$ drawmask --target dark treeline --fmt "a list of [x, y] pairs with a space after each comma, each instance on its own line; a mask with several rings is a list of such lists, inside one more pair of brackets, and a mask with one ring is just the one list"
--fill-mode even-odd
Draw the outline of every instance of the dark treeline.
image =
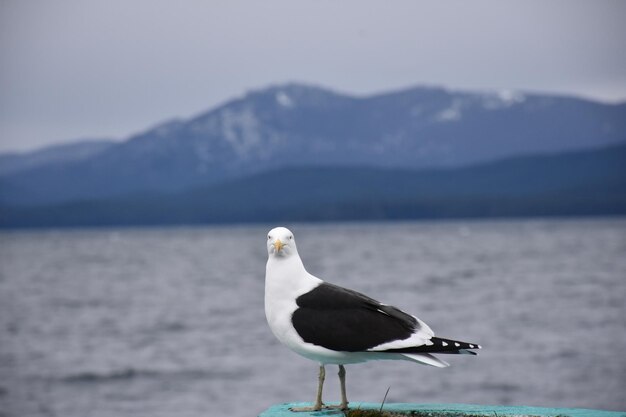
[[217, 185], [197, 188], [178, 193], [138, 194], [100, 200], [80, 201], [48, 206], [0, 206], [0, 225], [5, 228], [28, 227], [59, 227], [133, 225], [160, 225], [256, 222], [375, 220], [551, 216], [626, 215], [626, 144], [598, 150], [571, 152], [566, 154], [519, 157], [471, 167], [443, 170], [391, 170], [363, 167], [308, 167], [288, 168], [264, 173]]

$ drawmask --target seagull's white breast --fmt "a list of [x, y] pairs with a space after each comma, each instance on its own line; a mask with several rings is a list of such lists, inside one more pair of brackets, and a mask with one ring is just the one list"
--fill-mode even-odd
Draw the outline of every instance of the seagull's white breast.
[[295, 299], [319, 286], [323, 281], [307, 272], [298, 257], [294, 256], [289, 259], [278, 259], [270, 257], [267, 264], [265, 287], [265, 312], [267, 321], [272, 332], [278, 339], [282, 343], [295, 352], [309, 359], [326, 364], [341, 364], [362, 362], [369, 359], [375, 359], [372, 355], [333, 351], [326, 348], [305, 342], [296, 331], [292, 322], [292, 315], [298, 307]]
[[284, 344], [293, 350], [299, 353], [299, 347], [305, 343], [293, 327], [291, 320], [294, 311], [298, 308], [296, 300], [299, 296], [310, 291], [322, 281], [307, 273], [301, 265], [294, 259], [276, 259], [270, 258], [267, 265], [265, 287], [265, 314], [270, 328], [274, 335]]

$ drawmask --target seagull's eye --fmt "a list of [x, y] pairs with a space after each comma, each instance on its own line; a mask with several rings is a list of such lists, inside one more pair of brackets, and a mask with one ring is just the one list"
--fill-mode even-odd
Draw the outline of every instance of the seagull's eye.
[[293, 236], [289, 236], [290, 241], [292, 238], [293, 240]]
[[272, 237], [268, 235], [268, 240], [272, 239], [270, 238]]

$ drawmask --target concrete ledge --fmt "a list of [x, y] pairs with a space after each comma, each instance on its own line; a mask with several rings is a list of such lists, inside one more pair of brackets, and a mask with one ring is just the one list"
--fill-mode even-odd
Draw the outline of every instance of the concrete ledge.
[[[459, 404], [421, 404], [399, 403], [384, 404], [383, 411], [403, 413], [417, 412], [424, 413], [431, 413], [438, 417], [442, 415], [456, 416], [461, 417], [467, 414], [491, 416], [489, 417], [517, 416], [562, 417], [626, 417], [626, 411], [608, 411], [588, 409], [528, 407], [520, 406], [494, 406]], [[305, 417], [342, 416], [343, 412], [336, 410], [324, 410], [317, 412], [300, 412], [296, 413], [289, 411], [289, 407], [299, 407], [313, 405], [310, 403], [286, 403], [273, 406], [261, 413], [258, 417]], [[379, 410], [381, 404], [350, 402], [350, 409], [368, 409]]]

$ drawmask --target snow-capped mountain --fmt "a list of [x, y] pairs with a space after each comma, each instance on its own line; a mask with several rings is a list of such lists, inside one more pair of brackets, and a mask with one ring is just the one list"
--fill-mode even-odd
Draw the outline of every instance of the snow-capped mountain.
[[458, 167], [524, 154], [552, 153], [605, 146], [626, 140], [626, 104], [610, 105], [575, 98], [510, 92], [457, 92], [439, 88], [421, 87], [367, 97], [354, 97], [306, 85], [288, 84], [255, 91], [188, 120], [176, 120], [158, 125], [121, 143], [116, 143], [90, 157], [61, 164], [41, 164], [29, 169], [0, 176], [0, 200], [9, 204], [44, 204], [75, 200], [96, 199], [125, 194], [178, 191], [284, 167], [329, 165], [416, 169], [431, 167]]

